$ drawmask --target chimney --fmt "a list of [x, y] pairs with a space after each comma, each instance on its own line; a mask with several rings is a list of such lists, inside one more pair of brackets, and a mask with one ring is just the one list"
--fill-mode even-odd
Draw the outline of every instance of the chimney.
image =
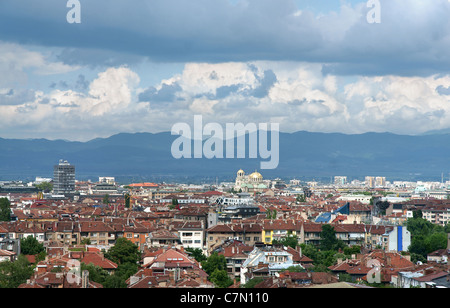
[[82, 284], [81, 288], [86, 289], [84, 288], [88, 288], [89, 276], [89, 271], [86, 270], [82, 272]]

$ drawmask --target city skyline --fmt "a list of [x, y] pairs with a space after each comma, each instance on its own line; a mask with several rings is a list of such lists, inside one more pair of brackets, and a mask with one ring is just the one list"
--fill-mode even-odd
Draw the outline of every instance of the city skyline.
[[450, 0], [69, 0], [0, 0], [0, 288], [153, 289], [167, 303], [276, 304], [304, 290], [331, 288], [450, 288]]

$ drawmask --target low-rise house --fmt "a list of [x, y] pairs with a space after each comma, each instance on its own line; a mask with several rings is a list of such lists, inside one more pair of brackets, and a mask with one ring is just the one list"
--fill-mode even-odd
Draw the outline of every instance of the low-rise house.
[[303, 241], [300, 241], [306, 244], [319, 245], [320, 243], [320, 235], [322, 231], [322, 225], [317, 223], [305, 223], [303, 224], [304, 234]]
[[262, 234], [262, 239], [265, 244], [272, 244], [273, 240], [279, 241], [283, 240], [289, 236], [296, 236], [298, 241], [301, 242], [304, 236], [303, 225], [302, 221], [290, 219], [282, 220], [281, 219], [275, 220], [268, 220], [264, 220]]
[[11, 262], [15, 261], [16, 257], [17, 256], [15, 252], [11, 251], [5, 250], [0, 249], [0, 262], [6, 261], [10, 261]]
[[175, 213], [174, 216], [173, 220], [178, 221], [187, 221], [191, 222], [196, 221], [201, 221], [206, 228], [208, 227], [208, 216], [210, 208], [206, 206], [202, 206], [196, 205], [189, 206], [183, 205], [183, 208]]
[[226, 242], [219, 246], [214, 249], [214, 252], [216, 252], [220, 255], [222, 255], [225, 257], [227, 265], [227, 271], [230, 278], [234, 279], [240, 276], [240, 270], [242, 265], [247, 258], [250, 253], [254, 248], [253, 246], [245, 245], [241, 241], [233, 240], [227, 240]]
[[142, 285], [142, 280], [145, 279], [152, 283], [153, 280], [147, 276], [168, 276], [169, 279], [166, 285], [177, 286], [178, 282], [182, 284], [181, 286], [186, 286], [186, 279], [192, 279], [196, 281], [200, 287], [212, 287], [212, 284], [207, 280], [208, 276], [201, 268], [200, 264], [196, 260], [192, 258], [181, 249], [171, 248], [159, 250], [152, 256], [152, 260], [148, 263], [144, 264], [143, 270], [134, 275], [130, 279], [129, 287], [136, 287], [137, 282], [142, 287], [153, 287], [156, 285], [148, 286]]
[[[382, 250], [374, 250], [370, 254], [358, 255], [351, 259], [345, 260], [339, 259], [337, 264], [329, 267], [330, 271], [338, 278], [343, 274], [348, 274], [353, 282], [364, 280], [370, 282], [376, 279], [377, 283], [390, 284], [393, 276], [396, 276], [398, 272], [414, 268], [414, 264], [410, 261], [409, 256], [403, 256], [396, 252], [386, 252]], [[370, 275], [373, 279], [368, 279], [367, 275]]]
[[92, 264], [101, 268], [111, 274], [117, 269], [118, 266], [119, 265], [104, 257], [104, 254], [100, 252], [80, 251], [72, 251], [62, 257], [72, 260], [77, 260], [81, 263], [83, 263], [87, 265]]
[[181, 245], [180, 239], [178, 234], [177, 232], [173, 232], [163, 229], [162, 229], [151, 232], [147, 238], [146, 246], [149, 247], [176, 247]]
[[102, 221], [97, 221], [82, 221], [79, 223], [80, 227], [80, 242], [88, 239], [92, 245], [103, 245], [114, 244], [116, 239], [116, 230], [109, 224]]
[[444, 264], [448, 264], [448, 262], [450, 254], [450, 248], [448, 249], [441, 249], [433, 252], [427, 255], [427, 261], [428, 263], [432, 262]]
[[[266, 246], [255, 247], [241, 266], [240, 279], [241, 284], [244, 284], [254, 277], [269, 276], [276, 275], [274, 274], [285, 270], [289, 267], [296, 265], [293, 260], [293, 257], [291, 253], [287, 251], [286, 247], [278, 248]], [[261, 271], [264, 274], [260, 274]]]
[[181, 243], [184, 248], [188, 248], [199, 249], [203, 250], [204, 248], [205, 231], [203, 221], [195, 221], [191, 222], [187, 221], [176, 223], [178, 222], [173, 222], [173, 227], [178, 233]]
[[20, 285], [18, 288], [79, 288], [102, 288], [103, 286], [90, 280], [88, 271], [84, 271], [80, 274], [69, 272], [57, 272], [59, 273], [48, 272], [32, 277], [25, 283]]
[[410, 288], [414, 287], [419, 288], [431, 288], [436, 286], [436, 282], [433, 281], [438, 279], [440, 284], [447, 284], [450, 288], [450, 283], [448, 280], [449, 272], [441, 270], [432, 266], [425, 264], [416, 269], [412, 269], [403, 271], [399, 271], [396, 276], [392, 277], [392, 285], [399, 288]]
[[[147, 243], [147, 239], [150, 233], [154, 231], [154, 229], [150, 227], [140, 223], [133, 221], [133, 222], [126, 224], [123, 225], [123, 237], [130, 241], [134, 244], [140, 249], [142, 249], [145, 244]], [[120, 229], [121, 225], [120, 226], [119, 224], [118, 229]], [[112, 240], [110, 240], [109, 244], [111, 244]]]
[[226, 241], [232, 239], [240, 241], [246, 245], [253, 246], [257, 243], [261, 243], [262, 239], [262, 228], [261, 224], [257, 223], [237, 223], [233, 224], [219, 224], [212, 227], [206, 230], [206, 247], [208, 252], [212, 251], [216, 247], [222, 245]]
[[0, 239], [0, 249], [3, 250], [15, 253], [17, 255], [19, 255], [21, 252], [20, 244], [20, 240], [18, 239], [9, 238], [9, 236], [5, 236], [7, 237]]

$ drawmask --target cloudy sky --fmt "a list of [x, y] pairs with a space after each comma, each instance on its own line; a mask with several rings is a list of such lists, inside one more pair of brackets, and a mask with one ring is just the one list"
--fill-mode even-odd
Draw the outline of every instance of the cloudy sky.
[[380, 0], [380, 23], [369, 23], [367, 17], [372, 12], [366, 0], [81, 0], [81, 23], [67, 23], [67, 0], [1, 0], [0, 8], [0, 138], [39, 138], [79, 140], [83, 141], [124, 132], [154, 132], [169, 131], [176, 122], [192, 123], [194, 115], [203, 115], [203, 122], [280, 123], [280, 131], [340, 132], [344, 133], [387, 132], [402, 134], [421, 134], [429, 131], [450, 129], [450, 2], [446, 0]]

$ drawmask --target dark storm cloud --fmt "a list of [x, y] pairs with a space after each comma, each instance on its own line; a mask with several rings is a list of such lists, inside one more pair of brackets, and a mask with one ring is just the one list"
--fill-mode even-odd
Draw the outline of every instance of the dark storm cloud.
[[140, 61], [145, 58], [155, 61], [188, 62], [211, 62], [273, 60], [281, 60], [329, 63], [329, 71], [336, 74], [369, 74], [426, 75], [447, 72], [450, 67], [449, 42], [450, 28], [450, 3], [446, 0], [397, 0], [381, 1], [381, 24], [368, 24], [366, 17], [368, 10], [365, 1], [334, 14], [326, 14], [320, 17], [305, 10], [299, 12], [294, 0], [245, 0], [239, 1], [217, 0], [213, 1], [207, 0], [186, 1], [182, 0], [145, 0], [132, 2], [117, 0], [81, 1], [82, 24], [69, 24], [66, 20], [67, 9], [66, 1], [56, 0], [37, 1], [31, 0], [3, 0], [0, 4], [0, 40], [65, 48], [59, 59], [67, 64], [81, 64], [115, 66], [125, 63]]

